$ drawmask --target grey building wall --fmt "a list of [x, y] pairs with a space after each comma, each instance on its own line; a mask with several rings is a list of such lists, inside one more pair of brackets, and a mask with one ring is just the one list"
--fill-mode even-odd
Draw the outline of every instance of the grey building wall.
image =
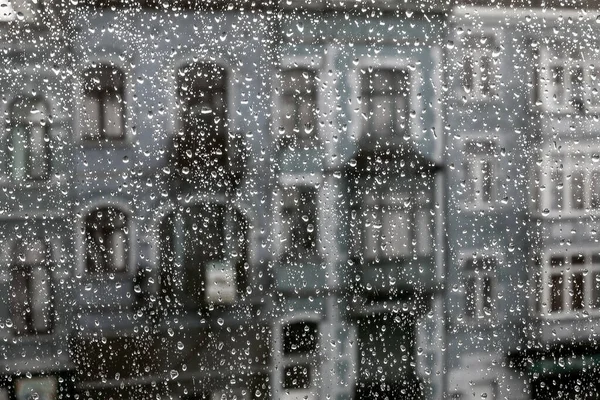
[[[567, 387], [584, 374], [582, 367], [561, 367], [560, 356], [571, 365], [594, 366], [595, 329], [591, 297], [582, 311], [548, 314], [547, 265], [552, 254], [572, 246], [592, 259], [595, 242], [594, 213], [545, 212], [544, 176], [548, 156], [561, 146], [595, 152], [595, 112], [549, 109], [547, 92], [540, 92], [545, 46], [551, 37], [567, 43], [583, 37], [583, 54], [594, 54], [589, 16], [572, 12], [517, 11], [425, 5], [416, 9], [389, 2], [359, 8], [354, 4], [265, 4], [259, 7], [242, 2], [231, 7], [221, 4], [193, 9], [136, 4], [97, 6], [41, 3], [44, 11], [4, 17], [2, 32], [4, 140], [8, 142], [16, 127], [10, 106], [27, 94], [45, 100], [50, 167], [47, 181], [21, 183], [15, 175], [13, 149], [4, 150], [0, 219], [3, 227], [1, 285], [7, 296], [14, 294], [14, 269], [24, 267], [26, 249], [42, 245], [53, 285], [51, 333], [17, 336], [10, 300], [0, 308], [5, 393], [15, 399], [34, 389], [82, 398], [213, 398], [224, 393], [229, 398], [377, 398], [467, 398], [487, 393], [488, 398], [545, 398], [544, 385], [556, 378]], [[219, 63], [226, 72], [227, 138], [236, 155], [228, 160], [229, 179], [203, 177], [203, 168], [186, 173], [181, 158], [182, 107], [177, 89], [182, 65], [201, 62]], [[201, 210], [224, 210], [232, 230], [225, 240], [231, 259], [242, 259], [234, 304], [196, 304], [185, 296], [192, 243], [202, 243]], [[383, 141], [365, 130], [362, 86], [373, 69], [394, 71], [409, 80], [410, 115], [403, 136]], [[90, 66], [111, 65], [123, 72], [124, 138], [118, 141], [92, 141], [84, 137], [85, 77]], [[93, 275], [86, 264], [88, 217], [99, 209], [120, 209], [130, 247], [125, 270]], [[399, 197], [398, 207], [411, 207], [410, 241], [392, 258], [384, 247], [376, 258], [367, 255], [371, 197]], [[287, 70], [299, 70], [314, 78], [316, 137], [290, 143], [281, 128]], [[315, 192], [315, 250], [305, 257], [289, 257], [286, 241], [286, 193], [302, 186]], [[300, 325], [316, 348], [299, 355], [288, 348], [286, 331]], [[308, 367], [312, 379], [303, 390], [290, 389], [284, 375]], [[165, 243], [162, 228], [173, 225], [172, 245]], [[595, 283], [586, 279], [586, 296], [592, 296]], [[246, 249], [234, 247], [236, 237], [248, 244]]]

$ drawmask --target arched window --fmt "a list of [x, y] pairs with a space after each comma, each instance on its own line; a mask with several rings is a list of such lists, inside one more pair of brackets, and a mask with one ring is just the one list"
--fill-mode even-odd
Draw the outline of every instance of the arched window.
[[14, 180], [41, 180], [48, 179], [50, 172], [50, 156], [48, 127], [48, 110], [44, 101], [40, 97], [26, 96], [18, 99], [11, 105], [10, 110], [11, 132], [8, 147], [10, 155], [10, 174]]
[[114, 140], [122, 140], [125, 136], [125, 108], [124, 104], [125, 76], [123, 72], [116, 67], [106, 64], [101, 64], [86, 70], [83, 75], [83, 90], [82, 131], [84, 139], [105, 141]]
[[88, 214], [85, 221], [86, 269], [88, 273], [93, 274], [126, 272], [127, 266], [129, 249], [128, 228], [128, 218], [126, 214], [118, 209], [113, 207], [106, 207], [92, 211]]
[[36, 334], [49, 333], [53, 326], [53, 312], [52, 287], [47, 248], [44, 242], [38, 240], [31, 243], [20, 242], [13, 248], [11, 275], [11, 312], [14, 329], [17, 334]]
[[179, 70], [177, 79], [181, 133], [178, 144], [180, 163], [193, 172], [200, 172], [207, 169], [212, 170], [227, 167], [227, 101], [226, 84], [228, 79], [226, 69], [214, 63], [195, 63], [183, 67]]

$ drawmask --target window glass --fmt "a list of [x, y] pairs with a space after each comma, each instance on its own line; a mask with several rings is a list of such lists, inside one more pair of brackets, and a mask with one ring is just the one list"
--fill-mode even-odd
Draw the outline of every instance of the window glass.
[[54, 303], [52, 289], [52, 282], [49, 265], [46, 254], [47, 250], [45, 244], [39, 242], [19, 242], [14, 249], [10, 289], [11, 287], [11, 307], [12, 321], [15, 333], [19, 335], [32, 335], [49, 333], [53, 327], [53, 318]]
[[296, 138], [298, 141], [315, 139], [317, 135], [317, 81], [315, 71], [308, 69], [289, 69], [281, 71], [281, 83], [283, 111], [282, 122], [283, 134], [288, 138]]
[[409, 75], [407, 71], [399, 69], [378, 69], [370, 68], [361, 72], [361, 96], [363, 107], [363, 130], [366, 135], [375, 137], [388, 138], [395, 136], [401, 136], [409, 133], [410, 95]]
[[87, 216], [85, 220], [85, 230], [86, 268], [88, 273], [93, 274], [97, 274], [121, 272], [125, 272], [127, 267], [129, 248], [129, 240], [127, 234], [128, 228], [128, 219], [125, 213], [116, 208], [109, 207], [91, 211]]
[[487, 256], [483, 257], [468, 258], [464, 263], [465, 285], [465, 316], [469, 319], [478, 319], [489, 320], [493, 317], [496, 295], [495, 290], [495, 281], [497, 265], [497, 261], [492, 257]]
[[48, 110], [46, 104], [40, 97], [26, 96], [17, 99], [10, 107], [11, 115], [11, 132], [8, 152], [11, 156], [10, 174], [15, 181], [32, 180], [45, 180], [49, 178], [50, 170], [50, 156]]
[[125, 75], [119, 68], [106, 64], [101, 64], [87, 69], [83, 72], [82, 123], [82, 132], [84, 139], [105, 141], [116, 140], [122, 140], [125, 136], [125, 105], [124, 101], [125, 91]]

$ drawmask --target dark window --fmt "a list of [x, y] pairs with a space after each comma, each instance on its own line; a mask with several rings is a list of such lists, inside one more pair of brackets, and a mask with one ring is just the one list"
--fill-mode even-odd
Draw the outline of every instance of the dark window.
[[362, 236], [364, 257], [368, 261], [386, 261], [406, 258], [415, 253], [421, 256], [429, 255], [432, 247], [431, 232], [431, 218], [426, 196], [420, 195], [414, 198], [405, 193], [392, 194], [395, 190], [387, 189], [378, 193], [373, 191], [364, 197], [363, 203], [363, 228]]
[[[205, 203], [184, 209], [183, 214], [176, 214], [175, 221], [182, 217], [181, 227], [177, 223], [171, 224], [176, 231], [172, 237], [178, 239], [183, 246], [183, 280], [182, 286], [184, 298], [183, 303], [190, 309], [196, 309], [211, 305], [232, 305], [246, 292], [248, 267], [247, 250], [247, 237], [248, 227], [246, 219], [239, 211], [229, 209], [225, 204]], [[161, 258], [165, 263], [161, 275], [161, 280], [166, 286], [174, 280], [175, 268], [165, 253]], [[163, 251], [172, 253], [174, 258], [179, 259], [174, 244], [169, 245], [165, 234], [163, 241]], [[170, 231], [169, 222], [165, 221], [165, 231]], [[163, 287], [163, 293], [168, 293], [167, 289]]]
[[406, 70], [390, 69], [369, 69], [363, 71], [361, 94], [364, 115], [363, 130], [365, 134], [380, 137], [402, 136], [409, 132], [410, 122], [410, 89], [409, 74]]
[[283, 330], [283, 348], [285, 354], [299, 354], [313, 352], [317, 351], [318, 341], [318, 324], [314, 322], [300, 322], [286, 325]]
[[105, 64], [85, 70], [83, 77], [84, 81], [84, 89], [82, 117], [81, 125], [84, 138], [90, 140], [122, 140], [125, 136], [125, 108], [124, 104], [125, 76], [123, 72], [117, 68]]
[[174, 293], [175, 263], [175, 214], [169, 214], [162, 219], [159, 230], [160, 243], [158, 251], [159, 251], [160, 266], [159, 283], [160, 298], [168, 303], [172, 302]]
[[494, 258], [488, 257], [477, 257], [467, 259], [465, 263], [465, 273], [466, 277], [465, 286], [465, 315], [468, 319], [485, 318], [489, 318], [493, 313], [495, 289], [494, 285], [495, 281], [494, 278], [497, 267], [497, 262]]
[[205, 271], [208, 267], [225, 259], [225, 210], [223, 206], [212, 204], [203, 204], [205, 205], [188, 209], [184, 216], [185, 232], [184, 236], [185, 246], [185, 269], [184, 290], [190, 305], [197, 305], [204, 302], [204, 284], [206, 277]]
[[305, 389], [310, 387], [311, 379], [311, 371], [312, 367], [309, 365], [290, 365], [292, 366], [287, 366], [284, 370], [283, 388], [288, 389]]
[[563, 279], [562, 274], [553, 274], [551, 278], [551, 291], [550, 312], [559, 312], [563, 310]]
[[294, 138], [299, 141], [314, 139], [317, 135], [317, 96], [315, 72], [308, 69], [291, 69], [282, 71], [281, 81], [282, 109], [281, 125], [280, 128], [285, 138]]
[[93, 211], [86, 217], [85, 224], [86, 267], [88, 273], [94, 274], [118, 272], [125, 272], [127, 268], [129, 246], [128, 235], [128, 218], [124, 213], [115, 208], [109, 207]]
[[307, 186], [299, 186], [283, 189], [283, 205], [282, 209], [283, 221], [283, 235], [284, 257], [292, 259], [303, 258], [316, 255], [317, 249], [318, 227], [317, 204], [318, 192], [316, 188]]
[[178, 75], [178, 89], [181, 125], [181, 136], [179, 140], [179, 153], [184, 167], [191, 168], [195, 170], [207, 168], [213, 170], [220, 167], [225, 168], [227, 164], [227, 95], [226, 86], [228, 79], [226, 71], [223, 67], [212, 63], [196, 63], [180, 68]]
[[50, 270], [46, 257], [46, 248], [41, 242], [37, 242], [33, 245], [19, 246], [15, 252], [12, 270], [11, 287], [11, 310], [14, 329], [17, 334], [36, 334], [49, 333], [53, 326], [53, 315], [52, 286]]
[[463, 59], [462, 83], [464, 91], [474, 98], [487, 98], [495, 94], [495, 75], [494, 50], [496, 46], [495, 40], [493, 36], [485, 35], [479, 35], [466, 39], [466, 54]]
[[542, 311], [547, 311], [551, 313], [568, 314], [573, 312], [577, 313], [591, 309], [595, 311], [600, 306], [600, 283], [600, 255], [596, 252], [576, 252], [567, 255], [555, 254], [551, 255], [547, 261], [542, 278], [540, 294], [546, 299]]
[[47, 105], [41, 99], [34, 97], [26, 97], [19, 99], [13, 103], [10, 109], [11, 133], [8, 148], [11, 157], [10, 174], [14, 180], [41, 180], [48, 179], [50, 174], [50, 159], [48, 113]]
[[467, 197], [470, 203], [477, 207], [481, 207], [489, 205], [497, 198], [495, 181], [496, 175], [496, 165], [494, 157], [495, 149], [494, 144], [486, 141], [472, 141], [466, 144], [465, 163], [465, 182], [467, 189]]

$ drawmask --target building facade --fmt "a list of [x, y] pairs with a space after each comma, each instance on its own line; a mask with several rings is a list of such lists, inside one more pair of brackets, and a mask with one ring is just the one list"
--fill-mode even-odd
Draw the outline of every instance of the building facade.
[[537, 3], [534, 8], [483, 7], [429, 3], [410, 5], [393, 0], [285, 2], [103, 1], [60, 2], [0, 0], [4, 151], [1, 158], [2, 290], [8, 300], [0, 306], [2, 369], [0, 399], [151, 399], [466, 399], [595, 398], [597, 288], [595, 209], [600, 206], [598, 161], [595, 15]]

